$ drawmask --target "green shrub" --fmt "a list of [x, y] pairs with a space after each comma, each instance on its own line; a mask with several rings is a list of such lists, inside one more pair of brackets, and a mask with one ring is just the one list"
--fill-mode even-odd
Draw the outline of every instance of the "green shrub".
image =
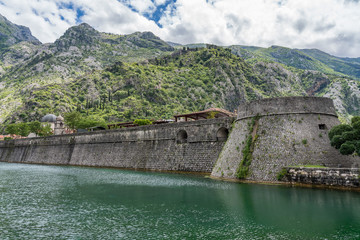
[[345, 141], [351, 141], [355, 140], [360, 136], [358, 136], [356, 131], [346, 131], [348, 132], [344, 132], [341, 136], [344, 140]]
[[328, 135], [331, 141], [333, 137], [337, 135], [342, 135], [342, 133], [348, 131], [352, 131], [353, 129], [350, 125], [346, 124], [342, 124], [335, 126], [330, 130]]
[[287, 175], [287, 171], [284, 167], [277, 175], [277, 180], [280, 181]]
[[302, 142], [305, 146], [307, 143], [307, 139], [303, 139]]
[[352, 123], [352, 125], [353, 129], [359, 133], [360, 131], [360, 121], [359, 121]]
[[210, 112], [206, 115], [208, 115], [207, 118], [208, 119], [214, 119], [217, 113], [218, 112]]
[[360, 122], [360, 116], [355, 116], [351, 119], [351, 123], [353, 126], [356, 122]]
[[333, 146], [339, 150], [341, 154], [346, 155], [353, 154], [355, 151], [359, 156], [360, 150], [360, 116], [354, 116], [351, 121], [351, 125], [343, 124], [341, 124], [332, 128], [329, 133], [329, 136], [332, 147]]
[[339, 149], [344, 142], [345, 144], [345, 141], [342, 136], [343, 135], [335, 135], [331, 140], [331, 146], [336, 147], [334, 148]]
[[151, 123], [153, 122], [148, 119], [135, 119], [133, 123], [138, 125], [140, 126], [144, 125], [148, 125], [153, 124]]
[[346, 142], [342, 144], [340, 148], [340, 153], [344, 155], [349, 155], [355, 152], [355, 145], [349, 142]]

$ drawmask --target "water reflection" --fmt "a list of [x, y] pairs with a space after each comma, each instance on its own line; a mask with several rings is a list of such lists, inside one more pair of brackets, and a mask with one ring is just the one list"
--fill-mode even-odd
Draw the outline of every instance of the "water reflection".
[[47, 239], [51, 238], [72, 239], [107, 239], [345, 239], [359, 239], [360, 227], [360, 193], [327, 190], [294, 188], [286, 187], [231, 183], [216, 181], [199, 176], [88, 168], [42, 166], [0, 163], [0, 239]]

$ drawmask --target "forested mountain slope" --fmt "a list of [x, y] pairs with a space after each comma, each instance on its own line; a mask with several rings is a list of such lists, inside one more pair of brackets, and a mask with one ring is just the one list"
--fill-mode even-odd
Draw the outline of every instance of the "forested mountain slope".
[[[110, 122], [132, 120], [138, 118], [169, 119], [173, 114], [201, 110], [211, 107], [220, 107], [232, 111], [244, 102], [267, 97], [306, 95], [331, 97], [334, 101], [338, 112], [344, 119], [351, 115], [360, 115], [360, 86], [355, 77], [340, 72], [330, 66], [323, 54], [317, 54], [299, 50], [276, 47], [266, 50], [254, 47], [234, 46], [227, 48], [210, 45], [195, 44], [190, 48], [174, 44], [170, 45], [149, 32], [120, 35], [98, 32], [86, 23], [69, 29], [54, 43], [42, 44], [31, 37], [14, 41], [0, 49], [0, 122], [3, 128], [6, 123], [38, 120], [47, 113], [61, 114], [76, 110], [85, 115], [101, 117]], [[356, 70], [357, 59], [345, 59], [341, 61], [353, 63]]]

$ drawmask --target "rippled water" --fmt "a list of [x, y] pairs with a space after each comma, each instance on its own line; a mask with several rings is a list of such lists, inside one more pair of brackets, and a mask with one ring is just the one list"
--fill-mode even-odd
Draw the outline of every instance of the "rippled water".
[[0, 163], [0, 239], [360, 239], [360, 193], [330, 190], [311, 189], [223, 182], [212, 180], [202, 176], [128, 171], [123, 170], [14, 164]]

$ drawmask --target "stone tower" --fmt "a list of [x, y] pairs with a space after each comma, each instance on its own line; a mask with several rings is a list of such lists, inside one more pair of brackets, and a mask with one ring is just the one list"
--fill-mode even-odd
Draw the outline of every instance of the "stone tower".
[[56, 119], [54, 127], [54, 135], [60, 135], [65, 134], [65, 130], [64, 119], [60, 114]]
[[223, 178], [237, 178], [240, 176], [249, 180], [276, 181], [276, 176], [282, 168], [287, 166], [310, 165], [318, 165], [332, 167], [351, 167], [359, 162], [359, 157], [347, 156], [341, 155], [338, 150], [332, 147], [328, 136], [328, 131], [334, 126], [340, 124], [336, 114], [332, 99], [327, 98], [313, 97], [285, 97], [279, 98], [264, 99], [245, 104], [239, 107], [238, 114], [234, 126], [224, 147], [212, 171], [212, 176]]

